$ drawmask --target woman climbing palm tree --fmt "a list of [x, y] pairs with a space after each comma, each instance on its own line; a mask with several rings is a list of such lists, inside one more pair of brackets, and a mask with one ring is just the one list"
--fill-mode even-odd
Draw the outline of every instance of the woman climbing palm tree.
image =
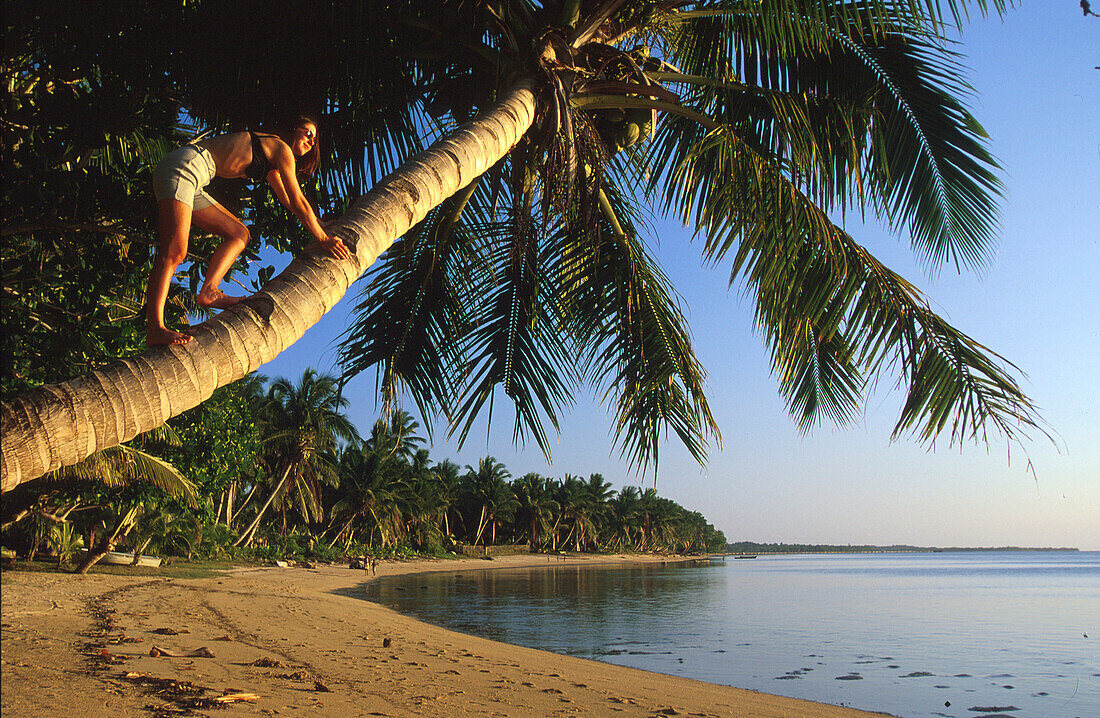
[[295, 214], [316, 240], [307, 249], [324, 252], [338, 259], [347, 260], [351, 255], [341, 240], [328, 234], [299, 187], [299, 176], [313, 176], [319, 164], [318, 130], [314, 120], [303, 116], [282, 136], [268, 133], [236, 132], [198, 141], [180, 148], [164, 157], [154, 170], [154, 186], [158, 209], [158, 248], [147, 291], [147, 344], [183, 344], [192, 340], [190, 335], [166, 329], [164, 318], [164, 309], [172, 276], [186, 255], [191, 224], [224, 238], [211, 259], [197, 302], [204, 308], [224, 309], [240, 302], [243, 298], [226, 296], [219, 288], [223, 278], [249, 241], [250, 233], [243, 223], [204, 190], [214, 177], [250, 179], [255, 182], [266, 181], [281, 204]]

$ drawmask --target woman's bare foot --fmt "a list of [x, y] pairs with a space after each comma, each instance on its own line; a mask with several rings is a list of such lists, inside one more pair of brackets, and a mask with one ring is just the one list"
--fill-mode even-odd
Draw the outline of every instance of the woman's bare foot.
[[245, 297], [236, 297], [225, 295], [221, 290], [204, 287], [200, 291], [196, 299], [197, 303], [202, 307], [222, 310], [244, 301]]
[[159, 327], [150, 327], [147, 331], [147, 346], [164, 345], [181, 345], [192, 341], [193, 337], [190, 335], [174, 331]]

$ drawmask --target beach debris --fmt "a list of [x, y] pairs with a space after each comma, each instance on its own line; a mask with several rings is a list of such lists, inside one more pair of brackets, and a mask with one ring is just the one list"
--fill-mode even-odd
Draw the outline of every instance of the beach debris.
[[123, 677], [127, 680], [154, 688], [159, 692], [170, 692], [178, 694], [198, 695], [210, 689], [195, 685], [189, 681], [180, 681], [173, 679], [155, 677], [143, 672], [126, 672]]
[[235, 639], [231, 635], [227, 634], [223, 636], [212, 640], [227, 642], [233, 642]]
[[361, 570], [370, 570], [373, 575], [376, 571], [377, 560], [372, 557], [367, 557], [363, 558], [352, 558], [349, 563], [349, 568]]
[[113, 654], [106, 649], [101, 649], [95, 657], [99, 662], [110, 664], [118, 664], [130, 660], [132, 656], [121, 654]]
[[158, 714], [188, 714], [191, 709], [219, 707], [238, 702], [256, 702], [261, 696], [257, 694], [232, 688], [223, 690], [222, 695], [207, 697], [203, 695], [214, 690], [188, 681], [179, 681], [174, 679], [155, 677], [143, 672], [126, 672], [122, 677], [126, 680], [144, 687], [161, 698], [172, 702], [182, 711], [164, 706], [156, 707]]
[[280, 668], [285, 666], [280, 660], [267, 657], [263, 657], [253, 661], [250, 665], [256, 667]]
[[331, 692], [331, 689], [325, 684], [319, 680], [315, 680], [314, 683], [313, 690], [317, 692]]
[[214, 654], [208, 647], [201, 647], [189, 652], [175, 652], [155, 646], [152, 646], [149, 652], [150, 657], [186, 658], [215, 658]]
[[384, 648], [388, 648], [390, 647], [392, 643], [392, 639], [388, 636], [383, 638], [382, 647]]
[[1014, 712], [1022, 710], [1014, 706], [975, 706], [968, 709], [970, 712], [983, 713], [999, 713]]
[[179, 629], [179, 630], [167, 627], [162, 627], [153, 630], [152, 633], [160, 635], [177, 635], [189, 633], [189, 629]]
[[213, 698], [213, 701], [219, 704], [225, 704], [237, 702], [256, 702], [261, 696], [257, 694], [248, 692], [229, 692]]

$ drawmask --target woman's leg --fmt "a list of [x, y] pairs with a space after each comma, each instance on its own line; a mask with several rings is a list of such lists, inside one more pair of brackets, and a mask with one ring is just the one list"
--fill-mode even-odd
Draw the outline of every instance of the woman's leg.
[[204, 282], [197, 297], [197, 301], [200, 306], [218, 309], [224, 309], [242, 301], [243, 297], [232, 297], [224, 294], [220, 289], [220, 284], [236, 259], [247, 244], [250, 238], [249, 229], [220, 204], [213, 205], [193, 211], [192, 222], [199, 228], [223, 237], [224, 241], [218, 246], [210, 261]]
[[168, 198], [158, 200], [158, 247], [148, 285], [146, 297], [147, 311], [147, 345], [170, 344], [181, 344], [191, 341], [192, 336], [166, 329], [164, 318], [164, 309], [172, 277], [179, 264], [186, 258], [192, 211], [190, 206], [177, 200]]

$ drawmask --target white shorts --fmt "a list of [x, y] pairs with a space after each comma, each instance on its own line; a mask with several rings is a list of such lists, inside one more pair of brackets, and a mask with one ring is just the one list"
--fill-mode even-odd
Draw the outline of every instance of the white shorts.
[[209, 150], [193, 145], [185, 145], [166, 155], [156, 167], [153, 176], [154, 192], [157, 199], [174, 199], [190, 206], [194, 211], [218, 204], [204, 189], [216, 175], [215, 162]]

